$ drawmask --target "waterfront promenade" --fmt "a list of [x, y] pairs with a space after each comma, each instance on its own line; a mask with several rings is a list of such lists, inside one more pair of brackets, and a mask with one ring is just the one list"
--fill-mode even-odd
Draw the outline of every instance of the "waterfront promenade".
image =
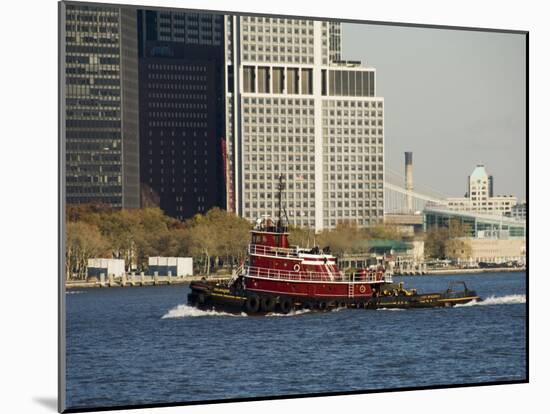
[[503, 268], [473, 268], [467, 269], [457, 268], [435, 269], [428, 270], [427, 276], [432, 275], [442, 275], [465, 274], [480, 274], [487, 273], [518, 272], [523, 272], [527, 271], [525, 267], [516, 267], [518, 268], [510, 267], [505, 267]]
[[231, 274], [226, 274], [206, 276], [196, 275], [198, 276], [187, 276], [181, 277], [171, 276], [143, 275], [125, 275], [121, 277], [110, 277], [103, 280], [95, 280], [91, 281], [85, 280], [73, 280], [65, 281], [65, 287], [69, 289], [74, 288], [129, 287], [171, 285], [189, 284], [191, 282], [200, 280], [204, 278], [210, 281], [223, 281], [231, 279]]

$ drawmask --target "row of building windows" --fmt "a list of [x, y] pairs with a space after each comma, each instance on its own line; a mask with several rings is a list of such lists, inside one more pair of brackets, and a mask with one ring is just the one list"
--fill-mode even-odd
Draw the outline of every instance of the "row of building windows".
[[175, 71], [179, 72], [182, 71], [186, 73], [189, 72], [206, 72], [207, 70], [206, 66], [202, 65], [185, 65], [183, 68], [182, 65], [168, 64], [164, 64], [152, 63], [147, 65], [148, 70], [157, 70], [163, 73], [170, 73], [171, 71]]
[[380, 171], [384, 170], [382, 162], [378, 165], [370, 164], [354, 164], [353, 163], [349, 164], [325, 165], [324, 168], [327, 171], [343, 172], [352, 171], [376, 171], [376, 170]]
[[86, 46], [70, 45], [66, 45], [66, 53], [83, 53], [102, 54], [106, 54], [115, 55], [119, 53], [119, 49], [115, 47], [93, 46]]
[[101, 68], [98, 66], [83, 65], [85, 66], [70, 66], [66, 68], [66, 74], [75, 75], [82, 75], [87, 77], [92, 76], [98, 76], [104, 78], [119, 78], [119, 68], [105, 67], [105, 66]]
[[[245, 155], [243, 157], [245, 162], [244, 169], [254, 171], [258, 170], [271, 169], [276, 167], [269, 164], [265, 165], [264, 162], [274, 162], [281, 164], [290, 164], [289, 167], [294, 167], [297, 171], [301, 170], [314, 169], [314, 156], [286, 155], [274, 155], [266, 156], [264, 161], [263, 159], [256, 163], [255, 156]], [[324, 164], [324, 170], [327, 171], [343, 172], [352, 171], [383, 171], [383, 161], [378, 164], [368, 164], [359, 163]], [[306, 161], [308, 157], [312, 163], [300, 163], [300, 158]]]
[[[248, 16], [242, 16], [241, 18], [243, 22], [248, 23], [265, 23], [271, 26], [277, 24], [281, 25], [304, 26], [313, 26], [313, 20], [307, 20], [291, 18], [286, 19], [284, 18], [264, 17]], [[326, 23], [323, 24], [326, 25]]]
[[264, 146], [252, 145], [244, 145], [243, 148], [245, 154], [255, 152], [261, 154], [267, 152], [271, 154], [288, 153], [300, 153], [298, 152], [313, 153], [314, 151], [314, 146], [310, 145], [307, 149], [297, 146], [290, 146], [280, 145], [266, 146], [264, 150]]
[[[257, 35], [251, 34], [253, 35], [243, 35], [242, 42], [243, 40], [243, 50], [248, 50], [253, 51], [257, 50], [261, 51], [260, 46], [265, 47], [265, 51], [270, 51], [266, 48], [272, 46], [266, 45], [271, 42], [277, 44], [273, 46], [273, 51], [277, 52], [278, 45], [286, 43], [300, 45], [313, 45], [314, 41], [313, 37], [295, 36], [296, 37], [288, 36], [283, 36]], [[302, 50], [303, 53], [313, 53], [313, 48], [306, 51]], [[280, 51], [284, 52], [283, 45]], [[273, 33], [277, 33], [275, 30]]]
[[[269, 124], [282, 124], [309, 125], [314, 125], [314, 118], [292, 117], [291, 116], [285, 117], [286, 116], [278, 117], [279, 116], [269, 117], [244, 116], [243, 121], [248, 124], [264, 125]], [[304, 133], [308, 130], [311, 133], [313, 133], [313, 128], [308, 128]], [[259, 128], [264, 128], [263, 126]]]
[[[246, 143], [255, 144], [264, 144], [262, 143], [271, 144], [286, 144], [288, 140], [288, 144], [302, 144], [303, 151], [306, 151], [304, 144], [308, 144], [308, 150], [313, 150], [313, 146], [315, 142], [315, 138], [312, 136], [305, 136], [301, 137], [296, 135], [292, 135], [288, 137], [283, 135], [280, 137], [269, 135], [265, 137], [261, 136], [257, 137], [253, 135], [245, 136], [243, 141]], [[265, 152], [266, 151], [270, 153], [274, 151], [276, 152], [280, 151], [278, 147], [273, 147], [270, 145], [265, 146], [263, 145], [254, 145], [250, 146], [247, 146], [246, 150]], [[300, 148], [296, 146], [289, 147], [290, 152], [294, 151], [299, 152]], [[281, 147], [281, 151], [285, 152], [287, 151], [286, 147]]]
[[304, 165], [293, 163], [289, 164], [281, 163], [275, 165], [267, 164], [268, 165], [262, 164], [244, 164], [244, 171], [280, 171], [278, 170], [285, 171], [305, 171], [309, 170], [314, 171], [314, 164], [308, 165]]
[[114, 120], [112, 119], [120, 120], [120, 110], [99, 110], [77, 109], [68, 109], [66, 112], [67, 118], [78, 118], [105, 119], [109, 119]]
[[120, 88], [120, 77], [93, 77], [87, 76], [83, 77], [67, 76], [66, 79], [66, 85], [100, 85], [105, 87], [109, 87]]
[[161, 121], [148, 121], [148, 127], [152, 128], [155, 127], [159, 127], [168, 128], [166, 127], [175, 128], [207, 128], [208, 124], [204, 122], [186, 122], [168, 121], [165, 120]]
[[111, 184], [103, 185], [94, 185], [92, 186], [86, 183], [80, 185], [67, 185], [67, 193], [74, 195], [75, 194], [122, 194], [122, 186], [118, 185], [109, 185]]
[[[149, 99], [147, 102], [147, 107], [150, 108], [164, 109], [166, 110], [170, 109], [177, 110], [182, 110], [186, 109], [187, 110], [200, 111], [202, 110], [206, 112], [208, 108], [207, 104], [201, 103], [194, 103], [186, 101], [182, 102], [183, 101], [170, 102], [172, 101], [152, 101]], [[151, 94], [146, 95], [151, 99]]]
[[243, 111], [246, 114], [250, 113], [253, 114], [262, 114], [271, 115], [269, 114], [279, 115], [277, 114], [286, 115], [284, 114], [299, 116], [310, 115], [310, 120], [314, 113], [314, 109], [308, 104], [303, 106], [299, 106], [295, 108], [286, 106], [276, 107], [269, 104], [264, 106], [265, 105], [251, 105], [246, 102]]
[[256, 61], [261, 62], [275, 62], [290, 63], [313, 64], [314, 62], [313, 57], [299, 56], [289, 56], [283, 55], [281, 56], [273, 55], [269, 57], [261, 54], [250, 54], [244, 53], [241, 60], [252, 62]]
[[[255, 173], [245, 173], [244, 176], [245, 180], [248, 181], [252, 180], [254, 181], [258, 181], [278, 183], [279, 178], [280, 174], [264, 173], [257, 174]], [[287, 181], [287, 186], [292, 182], [296, 180], [303, 180], [305, 176], [301, 174], [291, 174], [285, 175], [286, 183]], [[314, 176], [312, 173], [309, 178], [314, 181]]]
[[243, 97], [243, 104], [259, 105], [280, 106], [287, 106], [287, 111], [289, 106], [299, 106], [310, 107], [314, 105], [314, 100], [312, 99], [281, 98], [268, 98], [258, 97], [260, 98], [252, 97]]
[[65, 27], [67, 34], [96, 32], [103, 33], [110, 33], [115, 35], [119, 33], [118, 26], [117, 24], [113, 24], [109, 26], [104, 23], [102, 24], [75, 24], [75, 22], [68, 22]]
[[[371, 192], [365, 191], [353, 192], [347, 192], [340, 191], [336, 192], [324, 192], [324, 199], [348, 200], [353, 199], [357, 201], [358, 200], [367, 198], [368, 200], [372, 200], [372, 206], [382, 205], [384, 195], [379, 192]], [[343, 202], [345, 207], [349, 206], [350, 201], [334, 201], [329, 205], [334, 206], [341, 207]], [[365, 201], [365, 206], [369, 206], [371, 201]], [[377, 202], [377, 197], [379, 199]]]
[[[153, 90], [167, 90], [190, 91], [206, 91], [208, 86], [204, 85], [198, 85], [182, 83], [156, 83], [152, 82], [148, 84], [148, 89]], [[181, 92], [177, 95], [181, 98]], [[185, 93], [187, 92], [182, 92]]]
[[111, 65], [107, 67], [112, 70], [116, 70], [119, 69], [119, 57], [113, 56], [112, 57], [106, 56], [98, 56], [86, 54], [70, 54], [72, 55], [67, 55], [65, 60], [68, 65], [75, 64], [106, 65]]
[[159, 73], [155, 73], [149, 72], [146, 77], [150, 80], [161, 80], [184, 81], [196, 81], [205, 82], [208, 80], [206, 76], [191, 75], [185, 74], [189, 72], [195, 72], [193, 71], [187, 71], [181, 66], [177, 66], [178, 72], [176, 73], [165, 72]]
[[328, 108], [336, 107], [336, 108], [340, 107], [345, 108], [376, 108], [383, 109], [383, 102], [380, 100], [350, 100], [328, 99], [324, 99], [323, 102], [323, 109]]
[[68, 175], [66, 178], [66, 182], [69, 184], [79, 184], [100, 183], [104, 183], [108, 184], [117, 183], [121, 183], [122, 179], [120, 175], [112, 176], [104, 175], [98, 176], [90, 175], [78, 176], [74, 176]]
[[383, 117], [383, 112], [380, 110], [367, 110], [369, 109], [361, 110], [352, 110], [354, 109], [346, 110], [331, 110], [323, 109], [322, 113], [324, 117], [335, 117], [339, 118], [346, 117], [352, 118], [361, 117]]
[[[153, 135], [153, 133], [150, 129], [148, 132], [149, 139], [147, 144], [151, 145], [155, 144], [162, 145], [171, 143], [171, 145], [175, 145], [176, 142], [172, 139], [170, 141], [162, 139], [165, 135], [167, 137], [170, 135], [172, 138], [177, 136], [186, 137], [190, 138], [188, 142], [192, 142], [195, 147], [198, 142], [206, 146], [208, 142], [201, 137], [207, 137], [208, 133], [209, 132], [205, 131], [201, 132], [195, 129], [188, 130], [184, 129], [173, 129], [169, 131], [167, 129], [163, 129], [156, 132], [156, 136], [162, 138], [158, 139], [158, 138], [154, 141], [150, 139]], [[179, 144], [183, 142], [178, 140], [177, 143]]]
[[[258, 183], [254, 182], [252, 183], [245, 183], [244, 189], [250, 190], [248, 189], [256, 190], [278, 190], [278, 182], [262, 182]], [[299, 182], [292, 182], [286, 184], [286, 190], [291, 191], [295, 189], [299, 190], [303, 189], [307, 190], [308, 188], [313, 190], [315, 186], [313, 182], [307, 182], [302, 180]], [[307, 178], [307, 174], [305, 177]]]
[[371, 174], [349, 174], [324, 174], [324, 182], [334, 181], [338, 181], [351, 182], [356, 181], [363, 182], [366, 189], [384, 189], [383, 181], [369, 184], [364, 182], [370, 180], [383, 180], [383, 176], [381, 175], [375, 178], [372, 178]]
[[[329, 137], [327, 132], [323, 137], [323, 143], [325, 144], [325, 148], [328, 148], [327, 144], [342, 144], [346, 145], [350, 144], [354, 145], [357, 144], [361, 146], [364, 150], [367, 154], [369, 151], [374, 153], [379, 152], [383, 152], [383, 137], [358, 137], [346, 135], [342, 136], [335, 136], [333, 135]], [[367, 146], [369, 143], [376, 147], [369, 147]]]
[[324, 148], [324, 152], [325, 154], [334, 153], [334, 154], [341, 153], [343, 154], [348, 153], [352, 154], [357, 153], [368, 153], [367, 148], [361, 146], [355, 147], [357, 146], [338, 146], [336, 147], [332, 147]]
[[114, 35], [111, 33], [105, 33], [105, 36], [83, 36], [75, 35], [77, 36], [66, 35], [66, 43], [69, 44], [89, 46], [98, 45], [116, 45], [118, 42], [118, 36]]
[[89, 128], [91, 129], [96, 128], [120, 128], [120, 120], [113, 121], [115, 120], [104, 120], [101, 118], [97, 119], [77, 119], [75, 120], [71, 119], [67, 119], [65, 124], [67, 128], [80, 128], [84, 129]]
[[[263, 191], [261, 192], [256, 192], [250, 191], [245, 193], [244, 200], [265, 199], [272, 199], [276, 200], [278, 197], [278, 193], [279, 192], [275, 191], [271, 193]], [[312, 200], [316, 197], [314, 192], [309, 193], [307, 192], [298, 192], [288, 191], [288, 194], [284, 196], [287, 200], [298, 199], [306, 199], [311, 198]], [[299, 203], [297, 200], [295, 203]]]
[[[151, 99], [167, 100], [170, 99], [177, 100], [181, 100], [181, 93], [154, 92], [150, 89], [148, 92], [148, 97]], [[193, 93], [186, 93], [185, 96], [186, 100], [206, 101], [209, 97], [204, 93], [199, 94]]]
[[167, 112], [153, 111], [149, 111], [146, 116], [150, 119], [163, 119], [167, 120], [172, 119], [206, 119], [209, 115], [206, 113], [188, 111], [171, 111]]
[[[328, 162], [333, 163], [342, 163], [346, 164], [351, 162], [352, 163], [358, 162], [363, 164], [363, 162], [368, 163], [369, 161], [376, 162], [376, 157], [372, 156], [370, 157], [366, 155], [364, 156], [360, 155], [342, 156], [330, 156], [325, 155], [323, 158], [325, 165], [328, 165]], [[378, 161], [380, 162], [384, 161], [379, 156]], [[368, 149], [368, 147], [364, 149]]]
[[[314, 162], [314, 155], [299, 155], [293, 154], [283, 155], [285, 154], [279, 155], [270, 153], [266, 154], [262, 152], [258, 155], [253, 154], [251, 155], [245, 155], [244, 158], [245, 161], [250, 161], [254, 162], [258, 161], [261, 162], [268, 161], [298, 163], [301, 161], [305, 162], [309, 161]], [[305, 153], [313, 153], [313, 147], [308, 148], [306, 147], [302, 147], [302, 151]]]

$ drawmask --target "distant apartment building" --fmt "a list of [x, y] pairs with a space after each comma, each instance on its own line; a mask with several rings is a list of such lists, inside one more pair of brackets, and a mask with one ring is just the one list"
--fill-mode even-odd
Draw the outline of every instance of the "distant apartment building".
[[139, 151], [136, 11], [129, 8], [121, 8], [109, 6], [61, 3], [61, 9], [64, 27], [65, 47], [61, 52], [64, 57], [64, 88], [65, 94], [63, 104], [65, 128], [66, 166], [66, 200], [68, 204], [99, 202], [115, 207], [139, 207]]
[[517, 203], [517, 197], [510, 195], [498, 195], [496, 197], [493, 193], [493, 176], [488, 174], [484, 165], [481, 164], [476, 166], [472, 173], [468, 178], [468, 190], [464, 198], [447, 198], [447, 204], [449, 209], [455, 211], [475, 212], [484, 214], [499, 215], [507, 215]]
[[383, 220], [384, 200], [384, 117], [383, 98], [376, 96], [375, 69], [361, 66], [359, 62], [344, 62], [340, 60], [341, 27], [339, 23], [320, 21], [262, 17], [226, 17], [225, 27], [226, 47], [226, 133], [227, 155], [226, 172], [228, 208], [251, 221], [265, 214], [273, 215], [277, 209], [277, 183], [279, 175], [284, 175], [286, 183], [285, 204], [290, 223], [319, 230], [333, 228], [341, 221], [352, 221], [363, 227]]
[[140, 165], [142, 206], [158, 205], [169, 215], [183, 220], [199, 213], [204, 213], [214, 207], [225, 207], [225, 189], [223, 159], [223, 141], [225, 117], [223, 96], [224, 86], [224, 15], [168, 11], [138, 10], [140, 108]]

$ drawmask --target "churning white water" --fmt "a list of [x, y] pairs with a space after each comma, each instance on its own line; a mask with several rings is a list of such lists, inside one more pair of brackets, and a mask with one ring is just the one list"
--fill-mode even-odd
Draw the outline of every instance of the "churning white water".
[[490, 296], [486, 298], [479, 302], [471, 302], [464, 304], [459, 304], [455, 306], [457, 307], [482, 306], [498, 305], [519, 304], [526, 303], [526, 295], [522, 294], [514, 294], [516, 295], [494, 296]]
[[164, 315], [163, 314], [162, 319], [180, 318], [189, 317], [221, 316], [228, 316], [235, 317], [248, 316], [244, 313], [238, 314], [234, 314], [213, 310], [202, 310], [195, 307], [184, 304], [175, 307], [170, 310]]

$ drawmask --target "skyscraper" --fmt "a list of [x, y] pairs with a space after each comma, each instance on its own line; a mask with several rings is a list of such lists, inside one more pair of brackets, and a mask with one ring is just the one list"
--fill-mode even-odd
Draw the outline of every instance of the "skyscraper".
[[318, 230], [335, 227], [340, 221], [353, 221], [362, 227], [383, 220], [384, 140], [383, 99], [375, 94], [375, 69], [361, 66], [359, 62], [340, 61], [341, 26], [334, 22], [263, 17], [234, 17], [226, 16], [227, 121], [226, 128], [228, 162], [227, 167], [228, 207], [250, 220], [276, 211], [277, 178], [281, 173], [287, 179], [286, 207], [291, 224], [310, 227]]
[[114, 207], [139, 207], [139, 163], [137, 53], [136, 11], [131, 8], [106, 7], [94, 5], [62, 3], [65, 20], [65, 83], [66, 179], [66, 199], [69, 204], [96, 202], [104, 203]]
[[139, 48], [140, 114], [140, 137], [142, 205], [158, 205], [169, 215], [181, 219], [190, 217], [197, 213], [203, 213], [215, 206], [225, 207], [225, 188], [222, 151], [225, 116], [223, 102], [224, 79], [223, 64], [223, 15], [167, 11], [139, 10], [138, 20]]

